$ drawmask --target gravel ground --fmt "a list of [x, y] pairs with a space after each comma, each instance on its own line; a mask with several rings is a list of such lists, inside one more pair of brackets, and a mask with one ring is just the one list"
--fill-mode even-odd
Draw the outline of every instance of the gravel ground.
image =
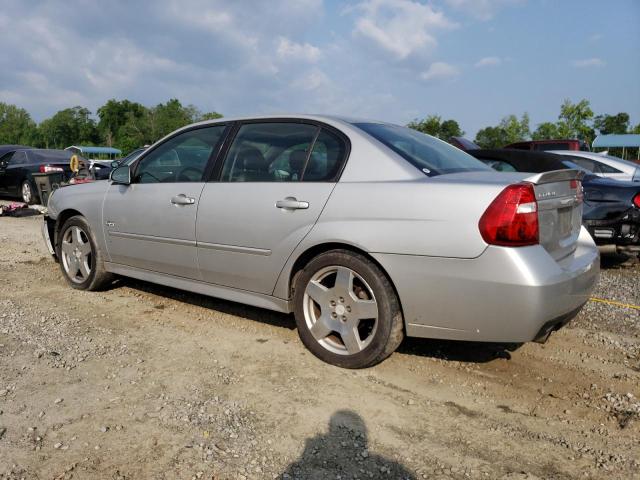
[[[255, 479], [270, 478], [365, 479], [369, 478], [496, 479], [640, 478], [640, 310], [591, 301], [568, 327], [553, 335], [547, 344], [493, 345], [409, 339], [391, 358], [372, 369], [351, 372], [323, 364], [306, 351], [298, 340], [292, 317], [131, 280], [122, 280], [108, 291], [97, 293], [76, 292], [65, 285], [57, 266], [46, 253], [39, 231], [41, 217], [0, 219], [0, 479]], [[640, 268], [609, 259], [594, 297], [640, 306]]]

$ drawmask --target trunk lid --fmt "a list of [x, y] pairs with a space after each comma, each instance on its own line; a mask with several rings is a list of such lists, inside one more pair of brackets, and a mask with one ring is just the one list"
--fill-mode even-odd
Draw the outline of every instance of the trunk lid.
[[575, 251], [582, 223], [582, 192], [581, 181], [585, 173], [577, 170], [559, 170], [536, 174], [523, 180], [533, 184], [538, 205], [539, 239], [540, 243], [555, 260], [561, 260]]

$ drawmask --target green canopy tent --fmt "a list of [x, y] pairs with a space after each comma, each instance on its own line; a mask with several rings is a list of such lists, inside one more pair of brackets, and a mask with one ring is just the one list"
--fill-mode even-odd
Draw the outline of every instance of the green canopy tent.
[[608, 135], [598, 135], [594, 140], [592, 144], [592, 148], [622, 148], [622, 158], [624, 158], [626, 148], [638, 148], [637, 159], [640, 160], [640, 134], [610, 134]]

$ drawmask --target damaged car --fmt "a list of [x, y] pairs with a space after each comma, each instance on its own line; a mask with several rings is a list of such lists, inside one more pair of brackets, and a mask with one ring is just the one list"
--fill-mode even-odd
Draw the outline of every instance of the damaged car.
[[364, 368], [379, 363], [394, 352], [405, 336], [489, 342], [541, 342], [572, 319], [587, 301], [599, 276], [599, 252], [582, 224], [582, 196], [579, 171], [500, 174], [455, 147], [420, 132], [388, 123], [328, 116], [296, 115], [280, 117], [256, 117], [208, 121], [184, 127], [154, 144], [131, 163], [114, 168], [109, 180], [59, 188], [51, 197], [42, 230], [48, 249], [59, 261], [62, 274], [72, 288], [93, 291], [108, 285], [114, 275], [121, 275], [285, 313], [293, 313], [302, 342], [317, 358], [344, 368]]

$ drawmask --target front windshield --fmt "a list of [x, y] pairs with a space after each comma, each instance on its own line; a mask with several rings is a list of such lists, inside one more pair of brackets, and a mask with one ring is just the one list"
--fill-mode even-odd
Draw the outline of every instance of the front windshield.
[[474, 171], [484, 171], [491, 170], [491, 168], [457, 148], [437, 139], [409, 128], [389, 124], [367, 123], [357, 123], [356, 126], [389, 148], [429, 176], [452, 173]]

